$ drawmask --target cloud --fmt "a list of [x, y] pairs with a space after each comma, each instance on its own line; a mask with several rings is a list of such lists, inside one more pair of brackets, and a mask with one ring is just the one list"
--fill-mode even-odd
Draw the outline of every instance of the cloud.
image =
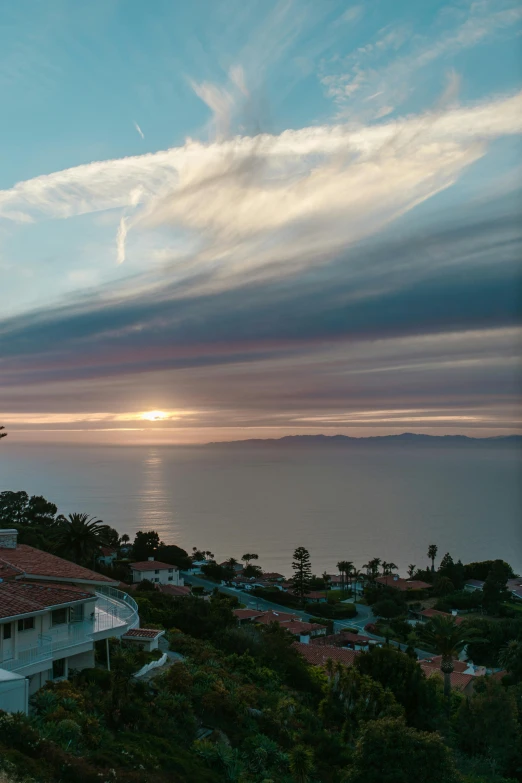
[[128, 230], [127, 225], [127, 217], [121, 217], [119, 225], [117, 235], [117, 260], [118, 264], [124, 263], [125, 258], [125, 242]]
[[136, 130], [142, 139], [146, 138], [145, 137], [143, 132], [141, 128], [136, 121], [133, 121], [133, 124]]

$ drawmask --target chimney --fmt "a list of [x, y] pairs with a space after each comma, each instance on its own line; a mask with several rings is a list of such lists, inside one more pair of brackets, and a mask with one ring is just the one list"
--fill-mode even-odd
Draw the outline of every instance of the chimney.
[[154, 561], [155, 557], [154, 559], [154, 556], [149, 556], [148, 559], [148, 561]]
[[17, 541], [18, 531], [15, 529], [0, 529], [0, 548], [11, 549], [17, 549]]

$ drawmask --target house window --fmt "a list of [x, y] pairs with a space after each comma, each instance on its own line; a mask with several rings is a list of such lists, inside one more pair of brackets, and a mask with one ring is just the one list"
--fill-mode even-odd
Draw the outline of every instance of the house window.
[[52, 626], [64, 624], [68, 622], [68, 608], [63, 608], [52, 611]]
[[13, 624], [9, 623], [3, 625], [3, 638], [7, 640], [11, 639], [12, 637], [12, 625]]
[[171, 576], [169, 576], [168, 579], [168, 581], [173, 581], [173, 577]]
[[31, 630], [35, 628], [35, 620], [34, 616], [29, 618], [26, 618], [18, 620], [18, 631], [22, 631]]
[[84, 621], [84, 604], [78, 604], [80, 605], [73, 606], [70, 611], [70, 622], [74, 623]]
[[172, 574], [173, 573], [173, 569], [171, 568], [169, 568], [168, 571], [169, 574]]
[[66, 658], [53, 661], [52, 676], [53, 680], [65, 677], [65, 672]]
[[160, 581], [159, 578], [155, 578], [154, 581], [154, 582], [158, 583]]
[[159, 574], [159, 570], [155, 570], [154, 574], [155, 572], [155, 574]]

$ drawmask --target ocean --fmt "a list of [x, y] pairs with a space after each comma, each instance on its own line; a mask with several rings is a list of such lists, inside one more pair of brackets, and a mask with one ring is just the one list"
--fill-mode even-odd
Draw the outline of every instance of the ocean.
[[58, 505], [60, 513], [85, 512], [132, 536], [137, 530], [156, 529], [165, 543], [174, 543], [190, 551], [193, 546], [212, 551], [219, 560], [252, 552], [259, 553], [259, 564], [265, 569], [290, 575], [293, 550], [298, 546], [309, 548], [314, 573], [335, 572], [338, 560], [352, 560], [359, 568], [373, 556], [396, 563], [404, 576], [409, 563], [426, 567], [428, 544], [437, 544], [440, 558], [447, 552], [465, 562], [495, 558], [505, 559], [522, 574], [522, 451], [514, 447], [364, 446], [345, 448], [325, 447], [235, 446], [189, 447], [155, 446], [28, 445], [3, 442], [0, 451], [0, 490], [21, 490], [44, 496]]

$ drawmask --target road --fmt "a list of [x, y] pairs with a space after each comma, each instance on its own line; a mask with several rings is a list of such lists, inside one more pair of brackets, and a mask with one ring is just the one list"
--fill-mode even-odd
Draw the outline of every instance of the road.
[[[250, 595], [248, 591], [221, 585], [192, 574], [181, 572], [184, 579], [194, 586], [201, 586], [210, 591], [217, 587], [220, 592], [236, 597], [249, 608], [266, 611], [271, 610], [296, 614], [303, 620], [307, 620], [314, 615], [301, 610], [291, 608]], [[375, 641], [384, 642], [384, 638], [363, 630], [365, 625], [376, 621], [370, 606], [363, 604], [356, 604], [358, 614], [355, 618], [346, 620], [334, 621], [333, 626], [336, 633], [347, 628], [356, 628]], [[432, 653], [415, 648], [418, 658], [422, 659], [434, 657]], [[397, 647], [402, 646], [390, 639], [390, 644]]]

